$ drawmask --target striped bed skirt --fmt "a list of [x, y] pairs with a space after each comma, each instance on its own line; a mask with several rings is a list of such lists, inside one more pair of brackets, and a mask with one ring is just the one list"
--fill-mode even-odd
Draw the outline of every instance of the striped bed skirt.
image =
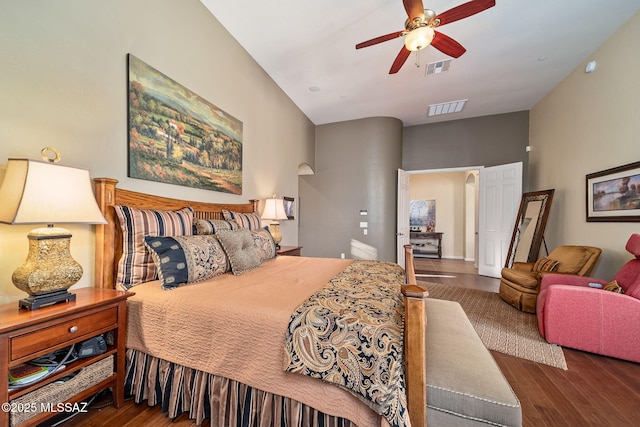
[[211, 426], [232, 427], [357, 427], [348, 420], [325, 414], [295, 400], [256, 389], [239, 382], [166, 361], [132, 349], [127, 349], [126, 379], [125, 394], [133, 397], [136, 404], [146, 400], [149, 406], [161, 405], [162, 411], [172, 419], [186, 412], [197, 425], [201, 425], [205, 419], [210, 419]]

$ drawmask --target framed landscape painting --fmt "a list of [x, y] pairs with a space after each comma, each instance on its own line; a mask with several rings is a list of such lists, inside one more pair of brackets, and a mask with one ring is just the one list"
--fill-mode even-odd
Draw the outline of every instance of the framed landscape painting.
[[129, 53], [128, 60], [128, 177], [242, 195], [242, 122], [200, 97]]
[[630, 164], [586, 175], [587, 222], [640, 222], [640, 161]]

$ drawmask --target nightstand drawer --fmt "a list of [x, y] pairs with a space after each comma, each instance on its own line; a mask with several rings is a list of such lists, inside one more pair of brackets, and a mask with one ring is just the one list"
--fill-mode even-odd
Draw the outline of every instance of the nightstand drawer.
[[45, 328], [21, 335], [15, 336], [10, 339], [10, 360], [12, 361], [35, 353], [39, 351], [53, 347], [86, 335], [90, 337], [92, 333], [104, 328], [117, 325], [117, 307], [112, 307], [108, 309], [84, 316], [80, 316]]

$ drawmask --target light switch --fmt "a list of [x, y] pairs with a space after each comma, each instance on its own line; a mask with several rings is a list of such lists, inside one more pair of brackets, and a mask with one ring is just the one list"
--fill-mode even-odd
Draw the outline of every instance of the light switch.
[[367, 228], [368, 226], [368, 222], [360, 222], [360, 228]]

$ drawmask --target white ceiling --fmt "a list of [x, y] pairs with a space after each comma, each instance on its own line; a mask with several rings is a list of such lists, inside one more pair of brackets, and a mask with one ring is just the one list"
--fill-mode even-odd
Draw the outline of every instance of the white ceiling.
[[[418, 53], [419, 68], [415, 65], [416, 55], [412, 54], [397, 75], [388, 75], [389, 69], [404, 43], [401, 38], [358, 50], [354, 45], [375, 37], [404, 29], [406, 14], [401, 0], [243, 0], [200, 0], [307, 116], [317, 125], [361, 118], [386, 116], [400, 118], [406, 126], [526, 110], [530, 109], [577, 66], [583, 66], [590, 54], [640, 8], [640, 0], [496, 0], [496, 7], [437, 29], [462, 44], [468, 51], [458, 59], [454, 59], [448, 72], [425, 77], [426, 64], [450, 58], [431, 46]], [[459, 113], [427, 118], [428, 105], [468, 98], [465, 108]], [[466, 2], [462, 0], [423, 0], [425, 7], [440, 13]]]

